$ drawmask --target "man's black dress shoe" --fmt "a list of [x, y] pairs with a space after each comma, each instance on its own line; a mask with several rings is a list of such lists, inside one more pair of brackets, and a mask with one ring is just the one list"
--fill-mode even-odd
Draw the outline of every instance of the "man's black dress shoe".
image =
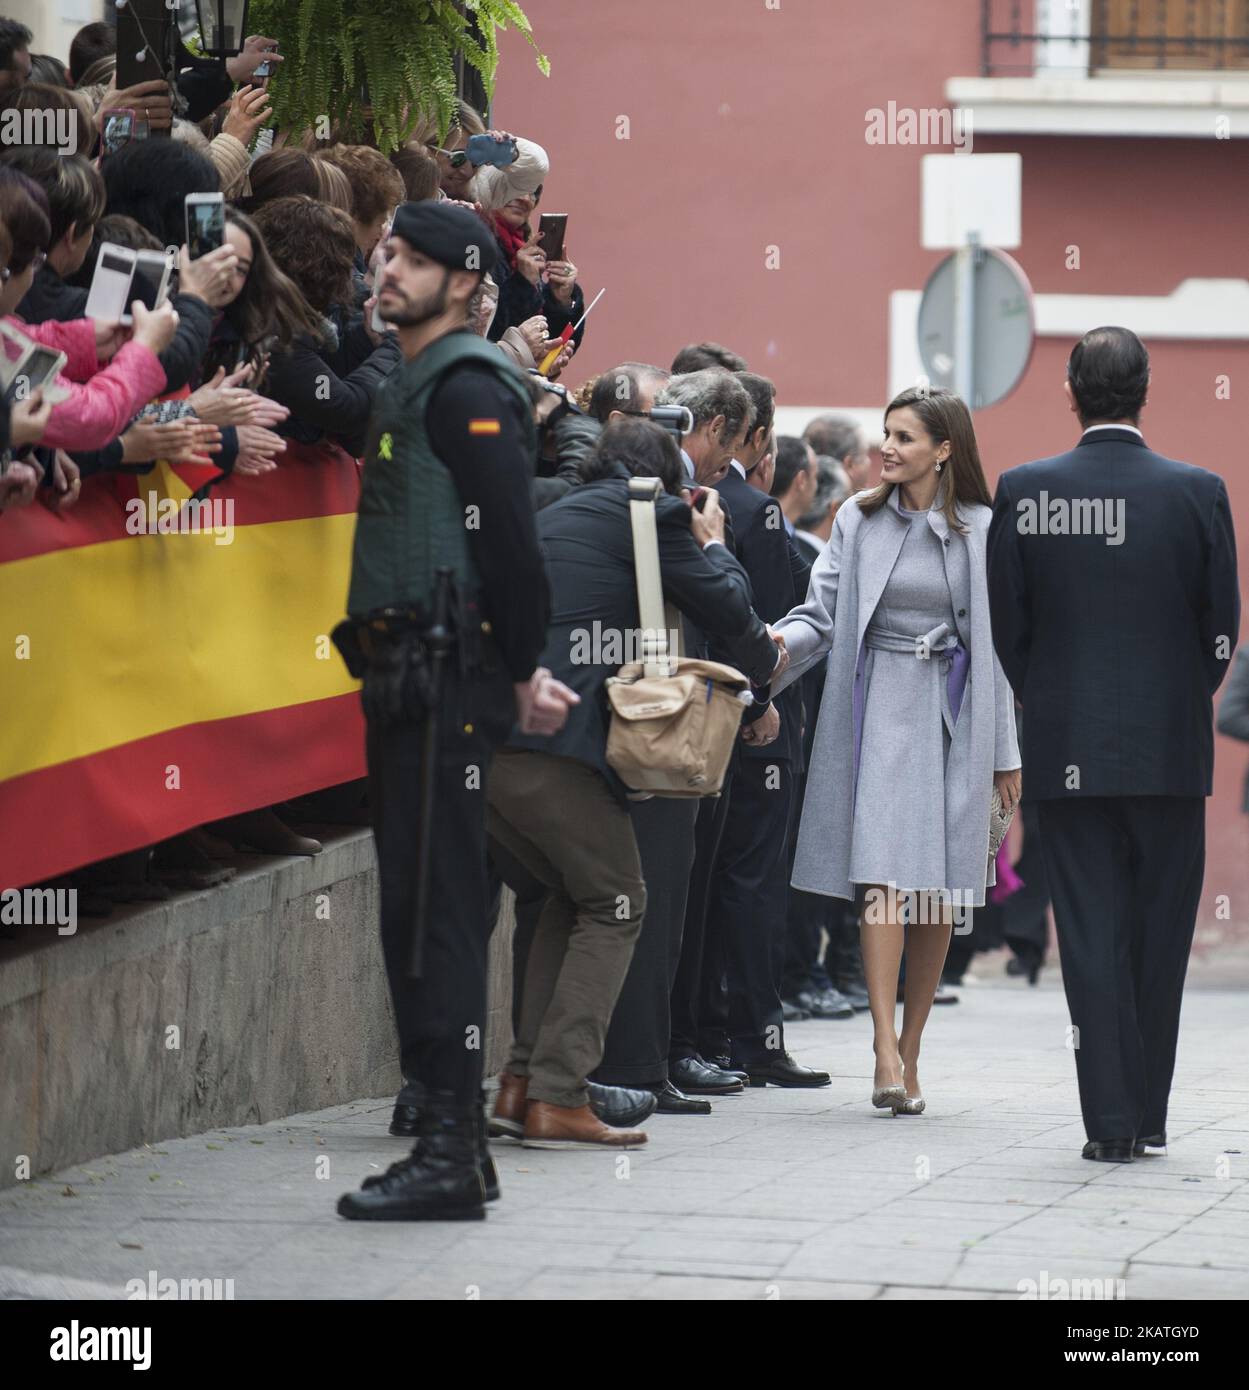
[[655, 1095], [649, 1090], [607, 1086], [587, 1081], [588, 1102], [593, 1112], [601, 1122], [615, 1128], [632, 1128], [645, 1120], [656, 1110], [657, 1102]]
[[707, 1064], [697, 1057], [688, 1057], [669, 1062], [669, 1078], [674, 1087], [685, 1093], [695, 1095], [725, 1095], [742, 1093], [744, 1087], [740, 1080]]
[[1091, 1140], [1083, 1146], [1082, 1157], [1093, 1161], [1122, 1163], [1131, 1162], [1133, 1157], [1133, 1141], [1126, 1139], [1116, 1139], [1112, 1140]]
[[703, 1114], [710, 1114], [712, 1110], [710, 1101], [685, 1095], [668, 1081], [653, 1094], [657, 1104], [657, 1113], [682, 1115]]
[[415, 1137], [418, 1131], [420, 1112], [419, 1106], [399, 1103], [395, 1105], [389, 1129], [390, 1134], [397, 1137]]
[[763, 1087], [769, 1084], [792, 1088], [810, 1088], [821, 1087], [831, 1084], [830, 1074], [799, 1065], [787, 1052], [780, 1052], [775, 1057], [763, 1062], [745, 1064], [751, 1087]]
[[1167, 1136], [1164, 1132], [1159, 1134], [1137, 1136], [1133, 1148], [1133, 1156], [1143, 1156], [1147, 1149], [1165, 1149], [1167, 1145]]
[[737, 1079], [745, 1085], [748, 1079], [746, 1072], [732, 1067], [728, 1055], [704, 1056], [700, 1054], [698, 1059], [708, 1066]]

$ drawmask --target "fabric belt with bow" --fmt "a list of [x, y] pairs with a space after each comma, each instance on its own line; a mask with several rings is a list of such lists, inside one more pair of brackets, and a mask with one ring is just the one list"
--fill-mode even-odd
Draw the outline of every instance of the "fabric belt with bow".
[[942, 688], [942, 709], [944, 722], [951, 737], [961, 708], [970, 666], [970, 654], [957, 635], [951, 632], [947, 623], [943, 622], [920, 636], [907, 636], [873, 624], [867, 628], [858, 656], [853, 697], [853, 715], [855, 750], [855, 785], [857, 789], [865, 697], [865, 665], [867, 649], [910, 653], [922, 661], [937, 657], [945, 678]]

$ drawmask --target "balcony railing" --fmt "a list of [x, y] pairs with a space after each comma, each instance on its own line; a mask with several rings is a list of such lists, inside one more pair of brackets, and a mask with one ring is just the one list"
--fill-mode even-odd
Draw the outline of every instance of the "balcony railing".
[[1249, 75], [1249, 0], [1071, 0], [982, 0], [982, 70], [984, 77], [1087, 76], [1113, 71], [1142, 73], [1232, 71]]

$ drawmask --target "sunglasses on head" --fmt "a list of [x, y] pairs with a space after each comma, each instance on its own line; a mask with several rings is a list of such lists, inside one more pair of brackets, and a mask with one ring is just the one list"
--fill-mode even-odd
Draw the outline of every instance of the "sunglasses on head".
[[468, 162], [468, 156], [465, 150], [451, 151], [433, 145], [427, 147], [436, 154], [446, 156], [452, 168], [459, 168]]

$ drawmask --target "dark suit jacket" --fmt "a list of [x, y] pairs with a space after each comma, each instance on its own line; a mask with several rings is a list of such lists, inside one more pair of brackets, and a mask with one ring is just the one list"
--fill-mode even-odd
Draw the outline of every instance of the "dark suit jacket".
[[[581, 696], [560, 733], [550, 738], [512, 734], [509, 745], [576, 759], [601, 771], [620, 797], [625, 789], [605, 762], [609, 719], [604, 682], [638, 652], [613, 650], [602, 639], [613, 633], [633, 633], [640, 629], [626, 476], [583, 485], [537, 513], [535, 519], [552, 597], [552, 614], [540, 663]], [[776, 647], [751, 609], [749, 584], [742, 568], [723, 544], [700, 549], [690, 531], [690, 509], [679, 499], [662, 493], [655, 511], [664, 598], [725, 645], [734, 664], [755, 682], [767, 681], [776, 662]]]
[[[805, 598], [808, 569], [794, 551], [786, 532], [779, 503], [751, 486], [733, 467], [717, 486], [725, 512], [731, 517], [736, 543], [736, 555], [749, 577], [755, 613], [767, 624], [775, 623]], [[796, 769], [801, 768], [802, 684], [794, 683], [775, 700], [782, 723], [777, 740], [769, 745], [742, 744], [740, 750], [742, 757], [790, 761]], [[801, 575], [801, 593], [797, 592]]]
[[[803, 708], [803, 727], [802, 742], [804, 767], [809, 767], [812, 745], [822, 697], [827, 667], [827, 662], [819, 662], [795, 683], [801, 687]], [[796, 534], [791, 543], [797, 554], [806, 565], [808, 577], [810, 569], [822, 550]], [[804, 600], [806, 592], [805, 586], [799, 594], [799, 603]]]
[[[1002, 667], [1024, 709], [1023, 775], [1029, 799], [1146, 795], [1205, 796], [1211, 793], [1213, 757], [1212, 696], [1225, 674], [1238, 633], [1240, 607], [1232, 517], [1225, 482], [1214, 473], [1156, 455], [1129, 429], [1105, 429], [1086, 436], [1068, 453], [1008, 470], [999, 480], [988, 542], [988, 582], [994, 642]], [[1070, 505], [1101, 500], [1100, 528], [1097, 512]]]

